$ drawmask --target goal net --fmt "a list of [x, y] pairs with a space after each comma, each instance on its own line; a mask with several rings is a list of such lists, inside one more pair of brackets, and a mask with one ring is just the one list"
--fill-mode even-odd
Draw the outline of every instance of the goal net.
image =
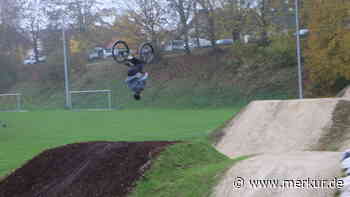
[[0, 94], [0, 111], [21, 111], [21, 94], [17, 93], [13, 94]]
[[80, 110], [111, 110], [112, 108], [112, 91], [110, 90], [86, 90], [84, 91], [70, 91], [71, 107], [71, 109]]

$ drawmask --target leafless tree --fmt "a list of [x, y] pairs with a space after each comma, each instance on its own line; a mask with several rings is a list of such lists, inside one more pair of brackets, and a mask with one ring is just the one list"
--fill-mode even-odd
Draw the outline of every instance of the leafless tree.
[[45, 24], [46, 10], [45, 6], [41, 4], [40, 0], [30, 0], [25, 3], [24, 8], [23, 16], [24, 22], [24, 27], [26, 32], [28, 32], [31, 38], [33, 51], [35, 60], [38, 62], [39, 60], [39, 52], [40, 36], [41, 32], [43, 29]]
[[220, 23], [226, 31], [231, 32], [232, 39], [236, 41], [242, 39], [241, 36], [249, 21], [249, 16], [251, 12], [252, 8], [252, 4], [254, 3], [254, 0], [219, 0], [221, 5], [222, 12], [219, 15], [219, 19]]
[[204, 30], [207, 35], [208, 33], [208, 38], [210, 39], [212, 46], [213, 47], [215, 48], [216, 35], [215, 18], [216, 4], [217, 0], [196, 0], [203, 10], [206, 18], [207, 23]]
[[152, 42], [155, 47], [156, 47], [156, 51], [159, 51], [160, 41], [160, 37], [165, 25], [167, 24], [167, 11], [165, 8], [166, 2], [161, 0], [134, 0], [133, 3], [135, 5], [131, 11], [131, 15], [132, 19], [136, 24], [136, 25], [140, 26], [146, 35], [147, 39]]
[[179, 25], [180, 31], [184, 38], [185, 44], [185, 50], [187, 54], [190, 54], [189, 41], [189, 27], [190, 29], [189, 23], [193, 14], [193, 9], [194, 1], [196, 0], [167, 0], [170, 11], [174, 11], [179, 18]]

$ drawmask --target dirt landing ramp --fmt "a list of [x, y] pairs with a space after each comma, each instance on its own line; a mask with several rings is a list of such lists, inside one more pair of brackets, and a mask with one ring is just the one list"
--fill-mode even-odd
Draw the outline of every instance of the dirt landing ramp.
[[[215, 197], [331, 197], [335, 196], [336, 189], [326, 187], [322, 189], [317, 187], [317, 183], [312, 180], [331, 180], [326, 184], [332, 187], [335, 177], [341, 175], [341, 168], [339, 160], [341, 153], [335, 152], [291, 152], [287, 154], [273, 154], [258, 156], [252, 158], [241, 162], [231, 168], [225, 175], [220, 183], [216, 187], [212, 196]], [[250, 180], [278, 180], [278, 186], [272, 187], [273, 186], [256, 188], [255, 183], [250, 184]], [[299, 180], [305, 180], [303, 185], [297, 185]], [[296, 187], [292, 187], [293, 182], [283, 181], [285, 180], [293, 180]], [[286, 185], [291, 187], [286, 187], [282, 190], [282, 185]], [[309, 183], [307, 183], [306, 179], [309, 179]], [[242, 188], [238, 188], [239, 184]], [[241, 177], [241, 179], [236, 177]]]
[[341, 97], [348, 98], [349, 100], [350, 96], [350, 85], [346, 87], [337, 94], [337, 97]]
[[134, 183], [144, 172], [149, 167], [151, 158], [155, 156], [168, 145], [174, 143], [170, 142], [91, 142], [87, 143], [72, 144], [45, 151], [14, 172], [5, 179], [0, 182], [0, 197], [120, 197], [125, 196], [132, 188]]
[[219, 135], [220, 137], [216, 143], [216, 147], [219, 151], [232, 158], [242, 155], [248, 155], [258, 153], [272, 153], [307, 150], [345, 150], [350, 144], [350, 100], [344, 99], [307, 99], [305, 100], [292, 100], [282, 101], [278, 100], [266, 101], [256, 101], [251, 103], [229, 122]]

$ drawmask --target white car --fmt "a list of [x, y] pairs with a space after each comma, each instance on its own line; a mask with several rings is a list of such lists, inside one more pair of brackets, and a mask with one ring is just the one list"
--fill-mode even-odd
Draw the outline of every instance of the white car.
[[[301, 36], [305, 36], [309, 34], [309, 29], [300, 29], [299, 32], [300, 37]], [[296, 35], [296, 33], [293, 34]]]
[[42, 56], [38, 58], [38, 61], [41, 62], [45, 62], [46, 60], [46, 56]]
[[112, 57], [112, 49], [105, 49], [104, 48], [103, 53], [104, 58], [111, 57]]
[[221, 40], [217, 40], [216, 43], [218, 45], [229, 45], [233, 44], [234, 40], [233, 42], [233, 39], [223, 39]]
[[36, 64], [36, 60], [33, 58], [28, 58], [30, 59], [25, 59], [23, 63], [24, 64]]

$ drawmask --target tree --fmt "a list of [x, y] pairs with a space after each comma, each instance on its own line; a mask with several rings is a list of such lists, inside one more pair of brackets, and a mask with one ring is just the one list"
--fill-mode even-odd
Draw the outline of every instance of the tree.
[[16, 81], [17, 77], [17, 72], [18, 66], [23, 57], [23, 54], [25, 50], [27, 41], [20, 31], [19, 27], [21, 16], [20, 18], [21, 8], [21, 2], [18, 0], [0, 0], [0, 60], [1, 58], [0, 67], [0, 90], [6, 90]]
[[215, 48], [216, 36], [215, 11], [215, 6], [216, 0], [196, 0], [195, 4], [196, 3], [198, 2], [198, 3], [203, 9], [206, 17], [207, 23], [207, 24], [204, 31], [208, 34], [208, 38], [210, 39], [212, 46], [213, 47]]
[[29, 0], [31, 1], [27, 1], [24, 5], [24, 9], [25, 11], [23, 12], [24, 24], [25, 29], [29, 34], [31, 38], [34, 57], [37, 62], [39, 61], [39, 56], [40, 38], [41, 32], [44, 28], [46, 17], [46, 7], [41, 4], [40, 0]]
[[125, 13], [117, 18], [116, 18], [115, 22], [113, 26], [113, 27], [118, 33], [115, 38], [115, 40], [123, 40], [127, 42], [130, 48], [137, 49], [139, 44], [147, 39], [147, 37], [141, 26], [134, 20], [134, 16], [131, 16], [135, 13], [131, 11], [127, 11], [129, 12], [123, 12]]
[[161, 34], [164, 29], [164, 25], [168, 24], [167, 23], [167, 17], [166, 19], [167, 11], [164, 6], [167, 2], [160, 0], [134, 0], [134, 5], [133, 9], [129, 9], [129, 16], [134, 23], [145, 33], [147, 40], [152, 42], [155, 47], [155, 51], [159, 51], [161, 40]]
[[309, 7], [310, 19], [308, 27], [311, 33], [308, 38], [307, 42], [308, 46], [306, 52], [306, 67], [309, 72], [312, 81], [321, 87], [329, 90], [334, 86], [337, 80], [342, 78], [350, 81], [350, 39], [349, 20], [350, 2], [343, 0], [335, 0], [331, 1], [323, 0], [312, 0], [312, 6]]
[[174, 12], [179, 18], [179, 22], [180, 34], [183, 35], [185, 43], [185, 49], [187, 54], [190, 54], [189, 43], [189, 24], [192, 14], [193, 10], [194, 0], [167, 0], [168, 2], [168, 6], [170, 11]]
[[252, 6], [253, 1], [251, 0], [220, 0], [221, 8], [219, 13], [218, 14], [218, 23], [222, 30], [222, 35], [223, 33], [226, 37], [227, 32], [231, 36], [233, 40], [237, 41], [241, 40], [241, 36], [243, 32], [247, 26], [249, 14], [252, 13], [251, 4]]

